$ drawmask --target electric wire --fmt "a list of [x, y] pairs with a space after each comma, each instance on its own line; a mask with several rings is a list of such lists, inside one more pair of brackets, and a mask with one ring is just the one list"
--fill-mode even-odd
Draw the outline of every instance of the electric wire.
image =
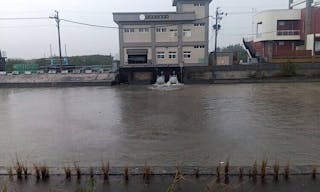
[[47, 19], [51, 19], [48, 17], [15, 17], [11, 18], [7, 17], [3, 17], [5, 18], [0, 18], [0, 20], [38, 20]]
[[86, 23], [76, 21], [65, 19], [61, 19], [59, 20], [75, 24], [83, 25], [93, 27], [102, 28], [115, 29], [119, 29], [119, 27], [108, 26], [102, 25], [98, 25]]

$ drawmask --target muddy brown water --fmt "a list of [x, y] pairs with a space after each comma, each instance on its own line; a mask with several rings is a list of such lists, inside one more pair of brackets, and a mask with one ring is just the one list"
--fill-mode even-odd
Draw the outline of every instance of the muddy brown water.
[[289, 162], [296, 165], [320, 164], [320, 83], [292, 83], [288, 84], [252, 84], [230, 85], [192, 85], [173, 87], [133, 86], [23, 89], [0, 89], [0, 166], [8, 166], [16, 156], [30, 164], [34, 162], [44, 162], [51, 166], [64, 166], [78, 160], [82, 166], [100, 165], [102, 159], [109, 160], [111, 165], [115, 166], [132, 165], [143, 165], [146, 161], [153, 165], [173, 166], [177, 164], [210, 166], [229, 159], [232, 165], [252, 165], [253, 161], [267, 158], [270, 161]]

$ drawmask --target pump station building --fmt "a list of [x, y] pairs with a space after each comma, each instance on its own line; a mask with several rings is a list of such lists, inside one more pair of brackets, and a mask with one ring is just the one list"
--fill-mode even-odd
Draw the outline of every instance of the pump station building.
[[170, 74], [174, 71], [182, 80], [181, 76], [186, 69], [191, 68], [196, 68], [208, 66], [209, 16], [209, 5], [213, 0], [174, 0], [172, 5], [176, 7], [176, 12], [147, 12], [125, 13], [113, 13], [114, 21], [118, 24], [119, 28], [120, 60], [120, 73], [123, 81], [134, 82], [154, 82], [157, 74], [163, 72], [168, 80]]

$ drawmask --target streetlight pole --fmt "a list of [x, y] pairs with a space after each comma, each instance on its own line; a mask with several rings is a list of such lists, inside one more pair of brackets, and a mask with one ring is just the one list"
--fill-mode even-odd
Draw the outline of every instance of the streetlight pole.
[[59, 54], [60, 68], [60, 72], [62, 72], [63, 68], [62, 57], [61, 42], [60, 26], [60, 21], [61, 21], [59, 16], [59, 12], [56, 10], [55, 11], [55, 15], [53, 17], [49, 17], [52, 19], [56, 19], [55, 20], [57, 24], [58, 36], [59, 50]]

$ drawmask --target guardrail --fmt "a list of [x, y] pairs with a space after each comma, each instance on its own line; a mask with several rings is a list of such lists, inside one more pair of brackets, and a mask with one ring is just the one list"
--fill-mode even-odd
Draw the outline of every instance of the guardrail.
[[277, 33], [278, 36], [299, 36], [300, 34], [300, 30], [278, 30]]

